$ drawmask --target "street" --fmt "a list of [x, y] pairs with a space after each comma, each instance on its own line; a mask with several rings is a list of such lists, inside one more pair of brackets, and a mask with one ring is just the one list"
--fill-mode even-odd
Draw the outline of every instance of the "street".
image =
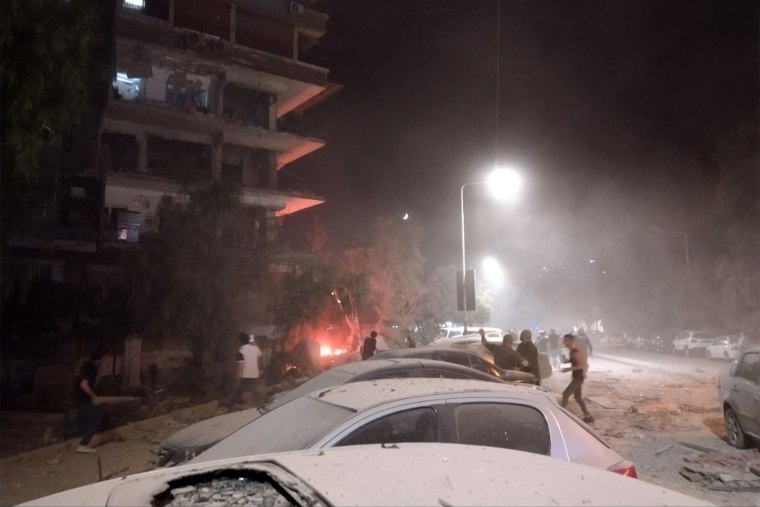
[[[739, 451], [728, 446], [723, 439], [725, 431], [721, 412], [717, 404], [716, 377], [725, 362], [623, 350], [613, 351], [600, 349], [590, 358], [588, 379], [584, 387], [584, 396], [595, 419], [593, 426], [617, 452], [635, 463], [640, 480], [655, 483], [721, 505], [759, 505], [757, 492], [708, 491], [708, 482], [687, 480], [680, 472], [685, 465], [698, 470], [713, 469], [737, 479], [746, 479], [748, 463], [760, 463], [760, 453], [757, 449]], [[112, 430], [98, 436], [98, 454], [84, 455], [72, 452], [77, 440], [71, 440], [2, 459], [0, 465], [4, 479], [0, 499], [2, 505], [12, 504], [108, 478], [149, 470], [154, 467], [158, 445], [167, 436], [196, 421], [224, 412], [214, 402], [187, 409], [177, 410], [165, 415]], [[559, 397], [569, 379], [569, 374], [556, 372], [542, 384]], [[576, 416], [581, 414], [572, 399], [568, 407]], [[704, 453], [688, 445], [716, 451]]]

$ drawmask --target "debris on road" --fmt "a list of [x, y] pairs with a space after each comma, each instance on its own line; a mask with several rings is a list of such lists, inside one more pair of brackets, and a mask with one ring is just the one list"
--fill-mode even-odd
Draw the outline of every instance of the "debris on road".
[[688, 442], [680, 441], [679, 445], [705, 453], [715, 453], [719, 452], [717, 450], [702, 446]]
[[648, 403], [631, 407], [630, 412], [643, 415], [675, 415], [681, 413], [682, 410], [679, 404], [668, 402], [657, 402], [653, 403]]
[[659, 456], [660, 455], [666, 451], [672, 448], [673, 448], [674, 445], [672, 444], [668, 444], [668, 445], [662, 448], [655, 451], [654, 454], [655, 456]]

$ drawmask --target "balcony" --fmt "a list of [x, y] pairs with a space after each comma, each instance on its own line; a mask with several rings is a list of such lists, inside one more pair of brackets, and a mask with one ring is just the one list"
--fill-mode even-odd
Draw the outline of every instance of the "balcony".
[[[225, 74], [227, 82], [236, 83], [278, 96], [276, 116], [280, 117], [319, 95], [328, 89], [327, 69], [299, 61], [291, 55], [283, 55], [242, 45], [243, 39], [233, 42], [234, 37], [210, 26], [186, 22], [180, 26], [142, 14], [138, 11], [122, 8], [119, 12], [116, 25], [117, 43], [117, 60], [121, 69], [126, 69], [131, 76], [142, 77], [151, 76], [150, 66], [164, 64], [169, 68], [180, 66], [192, 71], [202, 71], [209, 75]], [[244, 26], [251, 31], [251, 26], [244, 25], [245, 16], [240, 16], [242, 9], [236, 8], [238, 32]], [[321, 35], [324, 29], [314, 29], [313, 35]], [[298, 33], [305, 31], [305, 27], [298, 27]]]
[[181, 111], [135, 102], [111, 99], [105, 111], [103, 130], [112, 133], [142, 136], [147, 134], [169, 139], [207, 145], [213, 144], [221, 133], [224, 143], [251, 148], [276, 152], [277, 164], [278, 169], [297, 159], [323, 147], [326, 143], [319, 139], [303, 137], [284, 132], [279, 132], [251, 125], [243, 125], [209, 114]]
[[[109, 173], [106, 180], [105, 199], [105, 207], [124, 209], [145, 214], [153, 213], [158, 205], [162, 196], [166, 194], [175, 195], [180, 192], [180, 185], [165, 179], [143, 174], [131, 173]], [[241, 199], [244, 205], [262, 207], [275, 211], [275, 216], [285, 216], [325, 202], [323, 198], [305, 193], [242, 187], [242, 194]]]

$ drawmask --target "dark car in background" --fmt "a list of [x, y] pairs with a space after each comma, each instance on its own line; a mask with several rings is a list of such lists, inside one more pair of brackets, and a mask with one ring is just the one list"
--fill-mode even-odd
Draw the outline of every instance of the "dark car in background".
[[681, 331], [680, 329], [668, 329], [666, 330], [658, 331], [651, 334], [645, 344], [645, 350], [650, 352], [665, 353], [670, 353], [673, 349], [673, 341], [678, 336]]
[[[375, 358], [417, 358], [432, 359], [449, 362], [466, 366], [488, 373], [504, 381], [516, 383], [532, 383], [536, 380], [532, 374], [525, 372], [503, 370], [494, 364], [492, 353], [480, 343], [480, 336], [471, 340], [464, 339], [460, 342], [443, 345], [430, 345], [423, 347], [389, 350], [376, 355]], [[552, 368], [547, 354], [539, 352], [539, 365], [542, 378], [549, 378], [552, 373]]]

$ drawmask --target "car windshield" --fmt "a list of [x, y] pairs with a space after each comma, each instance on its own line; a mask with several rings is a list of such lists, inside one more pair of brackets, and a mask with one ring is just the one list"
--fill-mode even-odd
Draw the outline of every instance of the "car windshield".
[[315, 391], [342, 384], [348, 381], [348, 380], [355, 375], [351, 372], [344, 371], [338, 368], [333, 368], [313, 378], [296, 388], [283, 394], [282, 396], [277, 397], [259, 410], [263, 413], [268, 412], [295, 399]]
[[354, 412], [349, 409], [335, 405], [308, 396], [296, 399], [273, 410], [250, 422], [197, 457], [193, 462], [207, 461], [242, 456], [304, 449], [330, 430], [349, 418]]

